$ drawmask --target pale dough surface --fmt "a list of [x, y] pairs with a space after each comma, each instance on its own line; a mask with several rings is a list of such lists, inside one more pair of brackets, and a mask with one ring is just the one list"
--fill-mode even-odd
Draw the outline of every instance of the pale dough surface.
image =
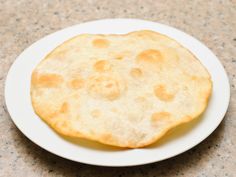
[[146, 146], [156, 141], [164, 135], [167, 131], [176, 126], [198, 117], [206, 108], [208, 100], [212, 90], [212, 82], [209, 74], [197, 58], [174, 40], [155, 32], [143, 30], [130, 33], [123, 35], [101, 35], [87, 34], [79, 35], [63, 43], [46, 56], [44, 60], [37, 65], [32, 74], [31, 87], [31, 94], [32, 102], [35, 112], [58, 133], [68, 136], [79, 137], [97, 141], [106, 144], [117, 146], [134, 148]]

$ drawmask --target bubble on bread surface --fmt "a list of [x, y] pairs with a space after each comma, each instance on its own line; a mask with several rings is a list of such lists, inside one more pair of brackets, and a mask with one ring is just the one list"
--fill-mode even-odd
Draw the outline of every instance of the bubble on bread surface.
[[131, 68], [130, 73], [129, 74], [134, 78], [140, 78], [141, 77], [143, 73], [141, 69], [139, 68]]
[[137, 55], [136, 60], [138, 63], [142, 63], [142, 62], [150, 64], [156, 64], [163, 61], [163, 59], [162, 55], [160, 51], [155, 49], [148, 49], [146, 50], [145, 50], [141, 52]]
[[32, 83], [35, 83], [33, 84], [39, 87], [52, 88], [59, 87], [60, 85], [63, 81], [63, 77], [61, 75], [52, 73], [47, 73], [39, 74], [35, 72], [34, 74], [33, 72], [32, 79]]
[[92, 42], [92, 43], [95, 48], [107, 48], [109, 45], [109, 41], [105, 39], [99, 38], [98, 39], [94, 39]]
[[151, 121], [152, 125], [156, 126], [158, 125], [162, 125], [171, 121], [171, 114], [168, 112], [163, 111], [161, 112], [157, 112], [153, 113], [151, 117]]
[[106, 60], [98, 60], [98, 62], [97, 60], [93, 66], [94, 70], [98, 72], [102, 72], [107, 71], [111, 69], [111, 64]]
[[78, 78], [71, 79], [68, 84], [68, 87], [72, 89], [79, 89], [83, 87], [84, 85], [84, 80], [80, 77], [76, 77]]
[[88, 81], [88, 91], [90, 95], [95, 97], [97, 98], [101, 98], [106, 99], [111, 101], [116, 99], [119, 98], [119, 97], [121, 93], [121, 84], [118, 79], [114, 76], [106, 75], [99, 75], [95, 76], [92, 76]]
[[176, 95], [168, 91], [166, 87], [164, 86], [166, 85], [158, 85], [154, 87], [154, 93], [157, 98], [163, 101], [164, 101], [168, 102], [173, 100], [175, 96]]

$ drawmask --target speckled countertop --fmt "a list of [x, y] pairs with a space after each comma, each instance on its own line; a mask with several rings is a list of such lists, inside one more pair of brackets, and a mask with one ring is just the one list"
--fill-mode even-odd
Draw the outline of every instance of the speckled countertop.
[[[61, 176], [96, 177], [129, 177], [133, 176], [138, 177], [160, 177], [191, 176], [198, 177], [228, 176], [232, 177], [236, 175], [236, 75], [236, 2], [233, 0], [194, 0], [190, 1], [186, 0], [125, 0], [99, 0], [78, 1], [72, 0], [43, 0], [39, 1], [33, 0], [0, 0], [0, 176], [18, 176], [22, 177]], [[208, 46], [219, 58], [223, 64], [229, 76], [231, 88], [231, 100], [228, 111], [223, 121], [213, 134], [196, 147], [176, 157], [160, 162], [144, 166], [121, 168], [113, 168], [99, 167], [82, 164], [63, 159], [48, 152], [40, 148], [25, 137], [15, 126], [11, 120], [5, 106], [3, 93], [6, 74], [10, 66], [18, 55], [28, 46], [42, 37], [48, 34], [69, 26], [91, 20], [106, 18], [137, 18], [160, 22], [169, 25], [176, 27], [192, 35], [200, 40]]]

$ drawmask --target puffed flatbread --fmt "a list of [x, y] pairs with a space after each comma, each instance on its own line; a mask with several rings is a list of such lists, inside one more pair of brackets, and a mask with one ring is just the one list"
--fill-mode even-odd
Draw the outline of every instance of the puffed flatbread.
[[197, 58], [177, 42], [164, 35], [155, 32], [143, 30], [121, 35], [105, 35], [85, 34], [79, 35], [65, 42], [56, 48], [39, 63], [32, 73], [31, 88], [31, 95], [33, 107], [37, 115], [41, 118], [57, 132], [63, 135], [88, 139], [115, 146], [135, 148], [146, 146], [157, 141], [160, 138], [169, 130], [183, 123], [188, 122], [198, 117], [206, 109], [212, 86], [210, 75]]

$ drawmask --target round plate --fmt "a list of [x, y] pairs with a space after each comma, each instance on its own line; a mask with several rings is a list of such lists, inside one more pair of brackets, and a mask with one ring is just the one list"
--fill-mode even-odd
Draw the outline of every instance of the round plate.
[[[23, 134], [35, 143], [46, 150], [64, 158], [83, 163], [96, 165], [109, 166], [128, 166], [145, 164], [162, 160], [175, 156], [193, 147], [202, 141], [212, 133], [221, 122], [226, 112], [229, 102], [230, 92], [228, 79], [225, 71], [218, 59], [207, 47], [197, 40], [189, 35], [174, 28], [158, 23], [134, 19], [107, 19], [89, 22], [73, 26], [56, 32], [41, 39], [33, 44], [21, 53], [12, 66], [8, 74], [5, 87], [5, 94], [6, 104], [10, 115], [13, 121]], [[213, 83], [213, 91], [206, 111], [202, 117], [187, 124], [179, 126], [155, 144], [145, 148], [139, 149], [121, 149], [104, 145], [97, 143], [79, 139], [67, 139], [60, 136], [56, 133], [34, 113], [31, 103], [30, 92], [30, 83], [32, 71], [39, 62], [52, 50], [57, 46], [66, 40], [72, 37], [82, 33], [111, 34], [121, 34], [142, 29], [152, 30], [166, 35], [176, 40], [193, 53], [208, 70], [211, 75]]]

